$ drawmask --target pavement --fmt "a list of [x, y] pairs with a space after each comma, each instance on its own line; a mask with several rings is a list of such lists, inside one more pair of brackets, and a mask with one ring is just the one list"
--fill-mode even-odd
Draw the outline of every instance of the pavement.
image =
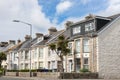
[[120, 80], [120, 79], [48, 79], [36, 77], [18, 77], [6, 76], [2, 76], [1, 78], [0, 76], [0, 80]]

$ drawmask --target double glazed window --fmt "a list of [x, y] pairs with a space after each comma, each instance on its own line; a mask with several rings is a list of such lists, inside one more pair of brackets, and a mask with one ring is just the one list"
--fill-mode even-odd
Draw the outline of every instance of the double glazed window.
[[29, 56], [27, 49], [25, 52], [25, 59], [28, 59], [28, 54]]
[[80, 53], [80, 39], [79, 39], [75, 41], [75, 53]]
[[94, 24], [93, 23], [89, 23], [85, 25], [85, 31], [89, 31], [94, 30]]
[[89, 43], [89, 39], [84, 39], [84, 41], [83, 46], [84, 44], [83, 48], [83, 52], [90, 52], [90, 48], [89, 45], [90, 47]]
[[40, 48], [39, 51], [39, 57], [42, 58], [43, 58], [43, 48]]
[[89, 69], [89, 65], [88, 58], [84, 58], [84, 63], [83, 67], [86, 69]]
[[39, 68], [43, 68], [43, 62], [41, 60], [39, 63]]
[[81, 26], [77, 26], [79, 27], [74, 27], [73, 30], [73, 34], [76, 34], [81, 32]]
[[68, 43], [68, 46], [70, 50], [70, 54], [72, 54], [72, 43]]

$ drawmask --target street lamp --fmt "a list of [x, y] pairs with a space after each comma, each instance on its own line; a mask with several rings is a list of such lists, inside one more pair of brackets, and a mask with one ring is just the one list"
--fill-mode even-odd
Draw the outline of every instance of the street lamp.
[[[28, 25], [30, 28], [30, 45], [29, 49], [31, 50], [31, 45], [32, 37], [32, 24], [22, 21], [18, 20], [13, 20], [13, 22], [18, 22]], [[30, 77], [32, 77], [31, 72], [31, 51], [30, 52], [30, 67], [29, 71], [30, 73]]]

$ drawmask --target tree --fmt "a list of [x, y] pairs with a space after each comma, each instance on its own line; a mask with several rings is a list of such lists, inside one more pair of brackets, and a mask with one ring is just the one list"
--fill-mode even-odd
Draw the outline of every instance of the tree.
[[1, 64], [3, 60], [6, 60], [6, 54], [4, 52], [0, 52], [0, 67], [1, 69]]
[[60, 65], [60, 72], [64, 72], [63, 64], [64, 56], [66, 56], [69, 52], [70, 54], [70, 49], [68, 47], [68, 40], [66, 39], [65, 38], [62, 34], [60, 37], [59, 35], [57, 42], [55, 43], [51, 43], [49, 46], [49, 48], [53, 51], [55, 51], [58, 56], [59, 57], [61, 62]]

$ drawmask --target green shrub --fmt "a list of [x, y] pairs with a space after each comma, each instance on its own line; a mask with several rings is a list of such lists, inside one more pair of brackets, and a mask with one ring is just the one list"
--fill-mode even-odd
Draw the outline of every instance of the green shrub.
[[[22, 72], [29, 72], [29, 69], [24, 69], [20, 70], [7, 70], [7, 72], [19, 72], [17, 71]], [[32, 72], [36, 72], [38, 70], [34, 69], [32, 70], [30, 71]]]
[[1, 76], [2, 72], [0, 69], [0, 74]]
[[87, 69], [84, 68], [79, 71], [81, 72], [91, 72]]
[[29, 72], [29, 69], [22, 69], [24, 70], [20, 70], [20, 72]]
[[18, 70], [7, 70], [7, 72], [18, 72]]

